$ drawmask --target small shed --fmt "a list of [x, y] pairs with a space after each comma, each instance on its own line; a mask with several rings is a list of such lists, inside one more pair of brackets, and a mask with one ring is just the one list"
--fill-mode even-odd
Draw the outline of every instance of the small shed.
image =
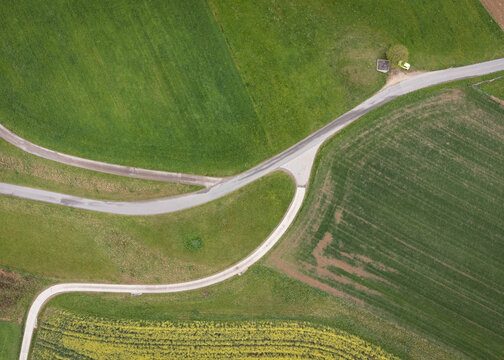
[[390, 64], [389, 60], [381, 59], [377, 59], [377, 71], [384, 73], [388, 73], [390, 69]]

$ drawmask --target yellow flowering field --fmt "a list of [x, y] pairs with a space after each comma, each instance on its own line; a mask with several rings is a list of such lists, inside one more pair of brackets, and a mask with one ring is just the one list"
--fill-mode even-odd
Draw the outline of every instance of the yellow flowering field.
[[355, 359], [394, 360], [398, 358], [350, 334], [327, 327], [299, 321], [266, 320], [252, 321], [183, 321], [177, 322], [157, 321], [115, 320], [94, 317], [82, 316], [64, 311], [52, 311], [45, 318], [38, 334], [33, 354], [33, 359], [258, 359]]

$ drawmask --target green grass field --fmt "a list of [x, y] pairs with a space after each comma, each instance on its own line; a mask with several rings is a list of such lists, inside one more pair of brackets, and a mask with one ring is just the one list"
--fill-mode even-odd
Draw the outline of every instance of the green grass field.
[[215, 321], [228, 320], [273, 319], [279, 320], [286, 319], [306, 321], [330, 326], [357, 336], [370, 343], [381, 347], [386, 351], [403, 359], [460, 359], [460, 354], [452, 350], [441, 347], [435, 342], [426, 340], [417, 334], [388, 322], [369, 312], [283, 275], [261, 265], [254, 265], [243, 275], [205, 289], [175, 294], [138, 296], [106, 294], [65, 294], [52, 299], [45, 308], [50, 311], [61, 310], [85, 316], [97, 316], [112, 320], [170, 321], [209, 320]]
[[20, 325], [2, 321], [0, 321], [0, 360], [13, 360], [17, 359], [21, 342], [22, 330]]
[[246, 256], [264, 240], [280, 221], [288, 207], [294, 193], [294, 186], [290, 177], [282, 173], [276, 173], [253, 183], [223, 198], [201, 206], [171, 214], [137, 217], [110, 215], [8, 197], [0, 197], [0, 266], [60, 281], [97, 281], [157, 283], [188, 280], [217, 272]]
[[290, 234], [272, 256], [288, 262], [283, 268], [298, 272], [296, 277], [320, 287], [325, 286], [345, 297], [351, 297], [374, 312], [460, 351], [470, 358], [500, 359], [504, 351], [502, 325], [504, 321], [504, 225], [502, 221], [504, 214], [504, 141], [503, 110], [498, 104], [474, 89], [465, 81], [405, 96], [381, 107], [346, 129], [322, 148], [307, 201]]
[[141, 167], [200, 173], [215, 172], [228, 173], [238, 166], [246, 168], [270, 154], [263, 131], [218, 27], [205, 1], [148, 1], [116, 0], [105, 3], [99, 0], [81, 1], [58, 0], [49, 2], [8, 0], [0, 3], [2, 35], [0, 42], [0, 121], [18, 134], [44, 146], [88, 158]]
[[365, 99], [378, 90], [385, 83], [385, 76], [376, 71], [376, 59], [383, 57], [387, 48], [392, 44], [402, 43], [409, 48], [412, 68], [431, 70], [467, 64], [504, 56], [504, 33], [477, 0], [412, 0], [391, 0], [384, 2], [369, 0], [310, 1], [262, 0], [247, 2], [236, 0], [210, 0], [215, 17], [221, 25], [238, 68], [247, 86], [272, 148], [277, 152], [299, 140]]
[[153, 181], [117, 176], [82, 169], [53, 162], [27, 153], [0, 139], [0, 182], [44, 189], [77, 196], [107, 200], [116, 200], [127, 201], [166, 197], [198, 190], [203, 187], [182, 184]]
[[206, 174], [227, 175], [246, 169], [293, 144], [369, 96], [383, 85], [385, 77], [374, 70], [376, 58], [382, 56], [389, 45], [400, 41], [409, 47], [411, 64], [417, 69], [437, 69], [504, 56], [504, 34], [477, 0], [447, 1], [393, 0], [384, 3], [371, 0], [317, 1], [253, 1], [218, 0], [185, 2], [116, 0], [112, 2], [55, 0], [50, 2], [5, 0], [0, 4], [2, 35], [0, 42], [0, 122], [23, 137], [49, 148], [93, 159], [141, 167]]

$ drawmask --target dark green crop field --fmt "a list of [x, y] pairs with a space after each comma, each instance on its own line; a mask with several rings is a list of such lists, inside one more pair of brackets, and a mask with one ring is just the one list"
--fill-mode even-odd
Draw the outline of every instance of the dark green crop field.
[[501, 359], [504, 352], [504, 230], [504, 111], [500, 105], [466, 84], [459, 83], [406, 96], [375, 110], [331, 140], [322, 150], [307, 201], [289, 236], [276, 250], [270, 263], [295, 277], [341, 297], [349, 298], [381, 315], [455, 349], [472, 358]]
[[316, 1], [245, 1], [227, 0], [163, 1], [159, 0], [65, 1], [4, 0], [0, 4], [0, 122], [21, 136], [45, 147], [88, 158], [139, 167], [217, 175], [228, 175], [248, 168], [286, 148], [369, 96], [383, 85], [385, 77], [375, 71], [375, 62], [392, 43], [403, 43], [409, 48], [411, 64], [417, 69], [434, 69], [466, 64], [504, 56], [504, 34], [477, 0], [447, 1], [396, 0], [377, 2], [372, 0]]

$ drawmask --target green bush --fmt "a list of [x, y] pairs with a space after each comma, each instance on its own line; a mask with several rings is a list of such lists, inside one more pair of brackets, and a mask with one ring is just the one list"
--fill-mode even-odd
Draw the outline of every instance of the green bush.
[[184, 239], [184, 244], [185, 248], [191, 251], [195, 251], [203, 247], [203, 242], [201, 236], [196, 234], [192, 234], [194, 235], [189, 236]]
[[399, 67], [398, 64], [399, 61], [402, 60], [407, 62], [408, 60], [409, 51], [408, 50], [405, 46], [400, 44], [397, 44], [392, 46], [388, 49], [386, 54], [387, 58], [390, 62], [392, 67]]

